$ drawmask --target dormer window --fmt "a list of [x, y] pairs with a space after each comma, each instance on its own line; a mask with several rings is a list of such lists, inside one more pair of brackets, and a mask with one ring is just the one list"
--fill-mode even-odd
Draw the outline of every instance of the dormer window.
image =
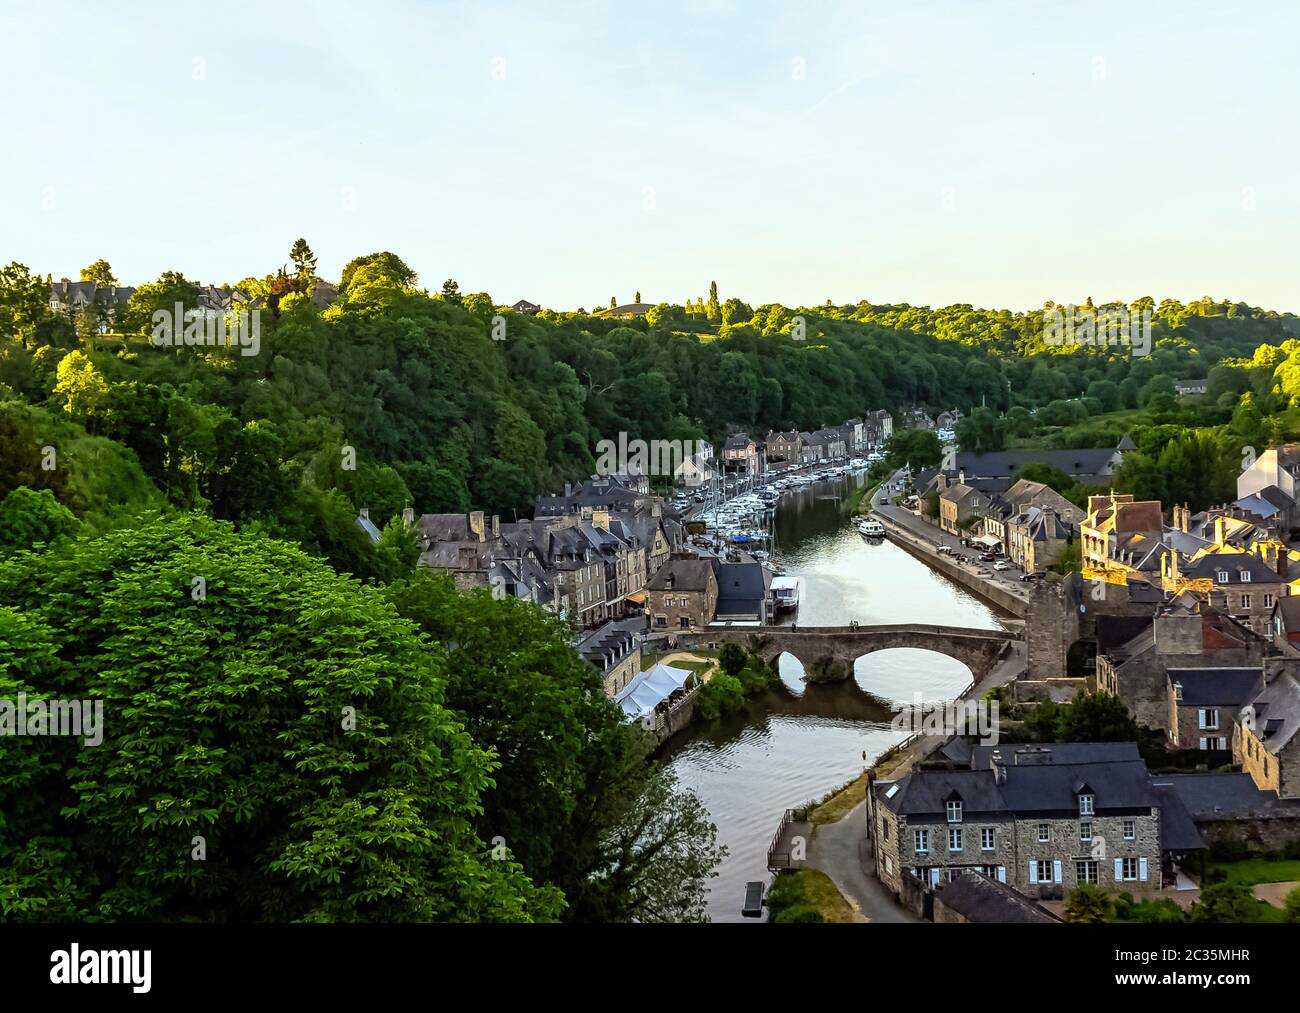
[[947, 817], [948, 823], [957, 823], [962, 821], [962, 802], [959, 800], [951, 800], [946, 803]]
[[1240, 570], [1239, 575], [1240, 581], [1244, 583], [1246, 582], [1250, 582], [1251, 578], [1250, 572], [1246, 570]]
[[1089, 816], [1094, 815], [1094, 796], [1091, 794], [1081, 794], [1078, 796], [1079, 804], [1079, 811], [1081, 816]]
[[1229, 579], [1229, 575], [1228, 571], [1218, 571], [1217, 578], [1218, 582], [1222, 584], [1228, 583]]

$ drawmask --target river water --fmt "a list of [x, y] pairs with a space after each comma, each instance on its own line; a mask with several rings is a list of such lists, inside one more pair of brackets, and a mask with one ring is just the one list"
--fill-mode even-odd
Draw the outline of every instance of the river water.
[[[929, 651], [902, 649], [875, 652], [857, 660], [853, 683], [804, 687], [800, 663], [786, 655], [780, 660], [783, 687], [753, 699], [746, 711], [710, 725], [698, 725], [667, 743], [664, 756], [684, 787], [693, 788], [706, 806], [729, 853], [711, 883], [708, 906], [713, 921], [739, 921], [746, 881], [767, 880], [766, 849], [785, 809], [806, 803], [849, 781], [905, 734], [890, 728], [891, 700], [909, 701], [919, 691], [928, 701], [951, 698], [968, 686], [972, 674], [962, 662]], [[838, 506], [842, 497], [862, 476], [811, 485], [782, 497], [773, 522], [772, 558], [804, 581], [802, 602], [795, 620], [801, 626], [919, 622], [978, 628], [999, 628], [998, 617], [987, 605], [887, 541], [868, 541], [856, 532]]]

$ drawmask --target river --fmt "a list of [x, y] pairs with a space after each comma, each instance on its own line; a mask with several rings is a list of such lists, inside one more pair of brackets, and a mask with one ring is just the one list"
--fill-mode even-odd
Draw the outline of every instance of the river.
[[[784, 810], [812, 800], [856, 777], [873, 760], [905, 735], [890, 728], [890, 700], [910, 700], [918, 690], [929, 700], [951, 698], [967, 687], [972, 675], [963, 663], [929, 651], [900, 649], [875, 652], [856, 661], [854, 684], [804, 687], [800, 663], [787, 656], [781, 658], [782, 687], [753, 699], [746, 711], [710, 725], [696, 726], [667, 743], [664, 756], [682, 785], [697, 792], [718, 828], [719, 841], [730, 850], [711, 883], [707, 909], [713, 922], [739, 921], [746, 881], [767, 880], [766, 849]], [[808, 486], [782, 497], [773, 522], [772, 558], [804, 581], [803, 598], [796, 619], [800, 626], [918, 622], [978, 628], [999, 628], [998, 615], [981, 601], [887, 541], [867, 541], [852, 527], [838, 505], [844, 493], [865, 479], [859, 476]]]

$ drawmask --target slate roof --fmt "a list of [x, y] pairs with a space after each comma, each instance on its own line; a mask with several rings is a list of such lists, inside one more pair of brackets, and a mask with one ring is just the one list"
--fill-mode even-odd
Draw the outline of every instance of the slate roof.
[[936, 900], [964, 917], [971, 923], [1059, 923], [1058, 919], [1043, 908], [1006, 885], [991, 879], [977, 872], [970, 871], [942, 887], [936, 895]]
[[1248, 703], [1253, 708], [1255, 733], [1270, 751], [1276, 752], [1290, 742], [1300, 727], [1300, 685], [1290, 674], [1282, 673]]
[[646, 585], [649, 590], [662, 591], [666, 590], [681, 591], [703, 591], [707, 588], [709, 576], [713, 573], [714, 562], [709, 559], [693, 558], [669, 558]]
[[1178, 794], [1172, 787], [1153, 782], [1153, 788], [1159, 800], [1160, 841], [1161, 851], [1177, 851], [1184, 852], [1204, 849], [1206, 845], [1193, 820]]
[[1003, 744], [996, 746], [974, 746], [971, 751], [971, 769], [989, 769], [992, 752], [1000, 751], [1005, 763], [1011, 766], [1017, 766], [1017, 756], [1024, 762], [1033, 762], [1035, 756], [1041, 756], [1048, 751], [1055, 762], [1072, 763], [1125, 762], [1139, 760], [1141, 756], [1135, 742], [1103, 742], [1099, 743], [1055, 743], [1046, 745], [1028, 744]]
[[1159, 791], [1167, 787], [1176, 794], [1193, 820], [1200, 822], [1219, 820], [1284, 816], [1300, 817], [1300, 799], [1280, 799], [1274, 792], [1260, 790], [1254, 783], [1250, 775], [1245, 773], [1191, 773], [1164, 775], [1154, 778], [1153, 782]]
[[[1220, 572], [1227, 571], [1227, 584], [1272, 583], [1285, 582], [1285, 578], [1281, 576], [1260, 557], [1251, 553], [1230, 553], [1208, 553], [1199, 559], [1184, 564], [1180, 569], [1182, 576], [1191, 579], [1208, 579], [1217, 584], [1224, 583], [1219, 577]], [[1242, 579], [1243, 571], [1249, 574], [1249, 579]]]
[[766, 588], [762, 564], [757, 562], [725, 563], [715, 561], [715, 572], [718, 585], [718, 595], [716, 610], [717, 616], [755, 615], [762, 618]]
[[1225, 668], [1169, 668], [1167, 672], [1170, 684], [1180, 684], [1182, 688], [1181, 705], [1191, 707], [1211, 706], [1240, 707], [1249, 701], [1263, 686], [1263, 674], [1260, 668], [1229, 667]]
[[[1097, 814], [1121, 810], [1144, 809], [1159, 805], [1145, 763], [1139, 759], [1090, 762], [1052, 762], [1013, 766], [1009, 754], [1013, 747], [1001, 747], [1006, 765], [1006, 783], [998, 784], [991, 769], [953, 770], [918, 770], [894, 782], [900, 789], [887, 799], [882, 792], [880, 802], [892, 811], [923, 823], [929, 817], [937, 822], [946, 821], [946, 802], [960, 798], [964, 814], [990, 815], [1067, 814], [1078, 813], [1078, 793], [1093, 793]], [[1089, 755], [1085, 750], [1073, 755]]]
[[956, 455], [956, 466], [958, 471], [964, 470], [968, 476], [978, 478], [1000, 478], [1015, 477], [1028, 464], [1041, 463], [1055, 467], [1073, 477], [1101, 476], [1117, 452], [1116, 448], [1083, 448], [1070, 450], [1005, 451], [984, 453], [961, 452]]

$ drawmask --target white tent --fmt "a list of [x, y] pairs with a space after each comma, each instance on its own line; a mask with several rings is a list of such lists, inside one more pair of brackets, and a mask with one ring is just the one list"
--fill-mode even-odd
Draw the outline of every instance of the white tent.
[[615, 698], [628, 719], [636, 720], [652, 712], [657, 704], [668, 697], [672, 692], [683, 686], [691, 674], [689, 670], [674, 668], [660, 663], [650, 670], [639, 673]]

